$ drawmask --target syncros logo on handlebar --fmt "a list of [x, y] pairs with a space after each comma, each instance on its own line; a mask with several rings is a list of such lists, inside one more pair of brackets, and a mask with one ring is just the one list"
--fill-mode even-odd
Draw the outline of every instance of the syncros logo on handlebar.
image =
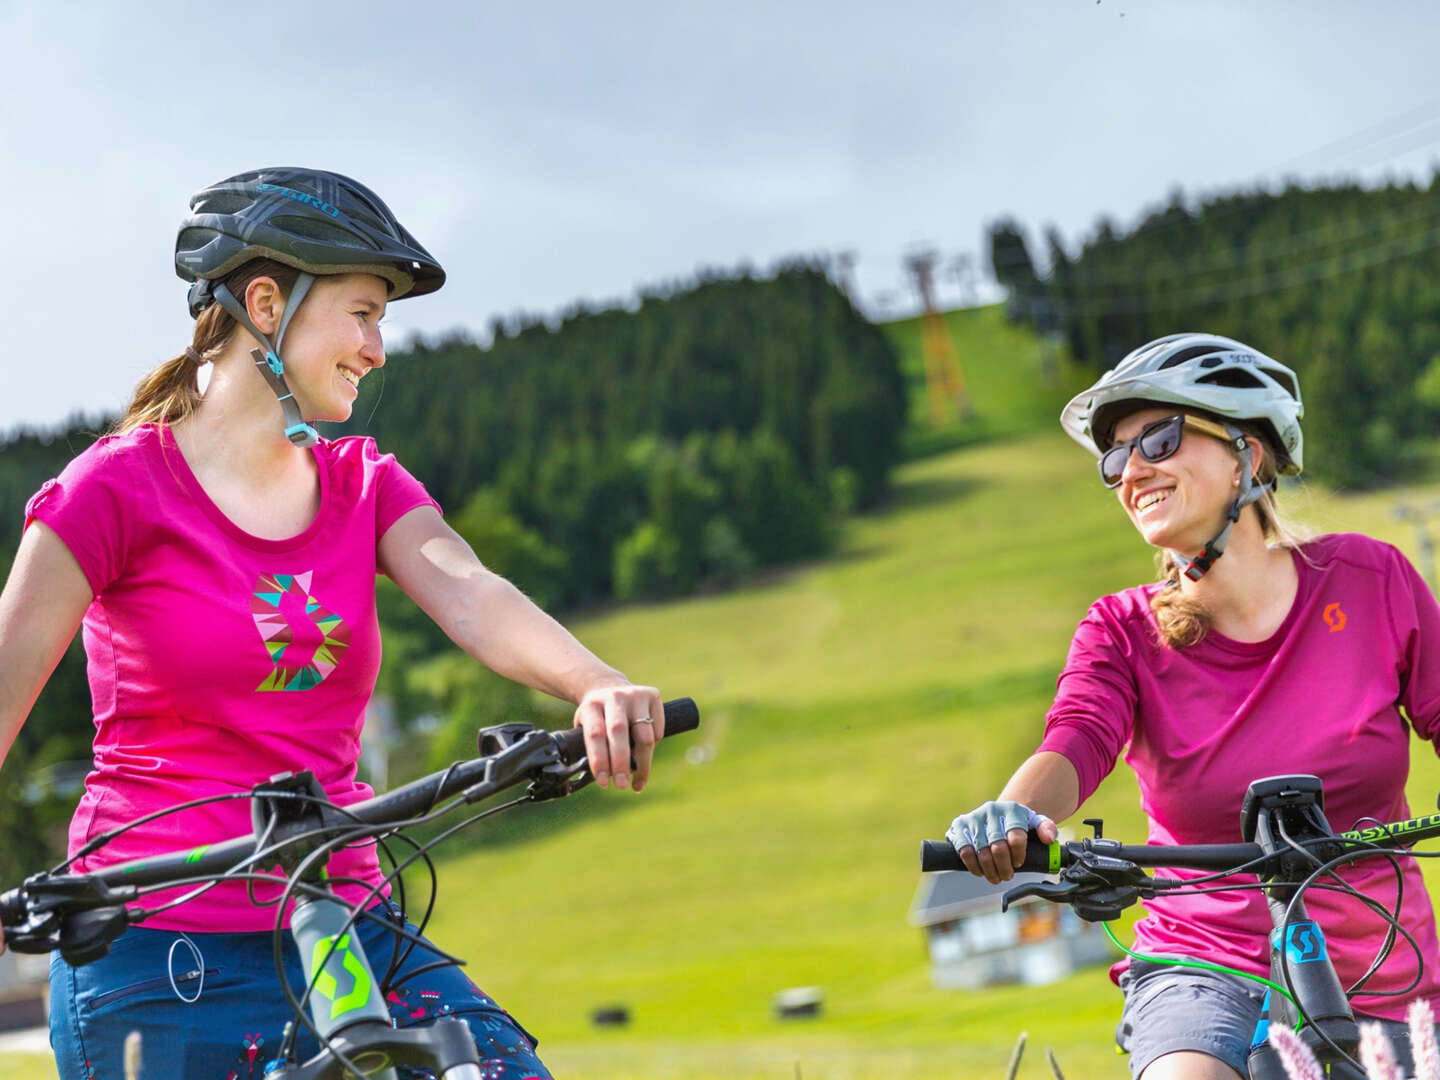
[[1430, 814], [1401, 822], [1367, 827], [1338, 834], [1341, 839], [1370, 843], [1382, 843], [1386, 841], [1402, 840], [1411, 833], [1433, 828], [1440, 824], [1440, 814]]
[[264, 192], [274, 192], [311, 206], [333, 217], [339, 218], [341, 212], [332, 205], [309, 194], [281, 186], [262, 182], [256, 184], [257, 190]]

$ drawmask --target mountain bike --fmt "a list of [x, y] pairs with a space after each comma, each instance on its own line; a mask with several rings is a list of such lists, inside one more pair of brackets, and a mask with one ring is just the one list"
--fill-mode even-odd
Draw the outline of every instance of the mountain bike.
[[[196, 800], [148, 816], [94, 840], [68, 861], [0, 895], [0, 920], [9, 949], [30, 953], [57, 951], [73, 966], [99, 959], [125, 929], [225, 881], [284, 885], [277, 907], [274, 947], [277, 975], [294, 1016], [266, 1073], [267, 1080], [337, 1080], [351, 1075], [396, 1080], [396, 1066], [419, 1066], [446, 1080], [483, 1080], [482, 1061], [465, 1021], [445, 1016], [424, 1027], [394, 1028], [386, 1003], [386, 977], [378, 977], [352, 929], [361, 918], [381, 922], [397, 937], [396, 950], [414, 948], [422, 939], [375, 910], [386, 884], [392, 884], [404, 909], [404, 871], [418, 862], [428, 865], [435, 881], [428, 853], [436, 844], [475, 822], [518, 805], [570, 795], [591, 782], [581, 728], [551, 732], [513, 721], [479, 731], [479, 755], [347, 808], [332, 804], [310, 772], [280, 774], [246, 792], [219, 798], [249, 798], [254, 832], [234, 839], [112, 865], [82, 875], [63, 872], [71, 863], [136, 825], [213, 800]], [[342, 846], [378, 842], [394, 868], [357, 904], [341, 902], [324, 870], [329, 854]], [[423, 844], [402, 833], [522, 783], [528, 785], [523, 795], [469, 816]], [[693, 700], [686, 698], [665, 703], [665, 737], [697, 728], [700, 716]], [[308, 986], [298, 996], [285, 977], [283, 951], [287, 935], [298, 951]], [[186, 886], [194, 888], [180, 898], [148, 910], [138, 903], [152, 893]], [[302, 1026], [314, 1036], [322, 1049], [300, 1062], [295, 1039]], [[387, 842], [399, 838], [414, 849], [402, 860], [390, 853]], [[459, 959], [442, 954], [437, 964], [459, 964]], [[287, 929], [284, 916], [294, 903]]]
[[[1308, 774], [1259, 778], [1249, 786], [1241, 807], [1241, 844], [1129, 845], [1103, 835], [1103, 821], [1085, 818], [1095, 834], [1079, 841], [1042, 843], [1032, 829], [1021, 870], [1058, 875], [1056, 882], [1029, 882], [1006, 891], [1001, 908], [1029, 896], [1071, 905], [1081, 919], [1108, 923], [1138, 899], [1218, 888], [1262, 888], [1274, 924], [1270, 939], [1270, 978], [1231, 972], [1266, 984], [1267, 992], [1247, 1062], [1251, 1080], [1286, 1080], [1287, 1074], [1267, 1036], [1272, 1024], [1293, 1027], [1332, 1077], [1363, 1080], [1366, 1074], [1356, 1058], [1359, 1033], [1349, 1000], [1389, 956], [1397, 938], [1404, 938], [1424, 969], [1419, 947], [1398, 920], [1399, 892], [1393, 910], [1356, 891], [1334, 872], [1343, 865], [1366, 858], [1389, 858], [1399, 874], [1398, 857], [1434, 857], [1435, 853], [1410, 852], [1408, 845], [1440, 835], [1440, 813], [1335, 834], [1324, 815], [1322, 781]], [[1342, 889], [1388, 922], [1386, 937], [1368, 971], [1346, 992], [1329, 957], [1322, 928], [1306, 914], [1304, 896], [1312, 888]], [[949, 841], [922, 841], [922, 871], [966, 869]], [[1183, 868], [1213, 873], [1187, 880], [1148, 876], [1144, 867]], [[1259, 885], [1220, 881], [1232, 875], [1254, 875]], [[1139, 956], [1150, 961], [1209, 967], [1201, 962]], [[1122, 951], [1138, 958], [1110, 933], [1111, 939]]]

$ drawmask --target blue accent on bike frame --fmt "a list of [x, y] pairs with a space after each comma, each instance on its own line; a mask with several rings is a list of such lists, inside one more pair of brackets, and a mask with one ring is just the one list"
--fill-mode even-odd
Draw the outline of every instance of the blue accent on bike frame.
[[1269, 1011], [1271, 996], [1271, 991], [1267, 989], [1264, 996], [1260, 1014], [1250, 1048], [1252, 1051], [1266, 1043], [1268, 1039], [1269, 1025]]
[[266, 361], [271, 370], [277, 375], [284, 376], [284, 364], [278, 355], [273, 351], [267, 351], [266, 356]]
[[[1288, 925], [1285, 929], [1285, 947], [1288, 963], [1297, 964], [1323, 961], [1327, 959], [1328, 952], [1323, 933], [1317, 923], [1307, 920]], [[1271, 933], [1271, 947], [1275, 948], [1280, 932], [1278, 928]]]

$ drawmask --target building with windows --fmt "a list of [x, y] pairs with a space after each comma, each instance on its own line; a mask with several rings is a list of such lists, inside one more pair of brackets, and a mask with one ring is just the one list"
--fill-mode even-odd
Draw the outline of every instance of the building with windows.
[[923, 876], [910, 911], [910, 922], [923, 930], [931, 965], [932, 981], [939, 988], [975, 988], [1008, 982], [1037, 985], [1054, 982], [1081, 968], [1115, 960], [1114, 950], [1100, 926], [1081, 920], [1069, 906], [1052, 904], [1034, 897], [1022, 898], [1002, 913], [1000, 900], [1006, 891], [1027, 882], [1053, 880], [1036, 873], [1018, 873], [1012, 881], [993, 886], [984, 879], [965, 872], [940, 872]]

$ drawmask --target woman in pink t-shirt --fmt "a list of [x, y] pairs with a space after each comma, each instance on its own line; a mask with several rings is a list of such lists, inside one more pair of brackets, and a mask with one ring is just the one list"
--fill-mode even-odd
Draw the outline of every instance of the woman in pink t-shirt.
[[[1122, 755], [1136, 774], [1153, 844], [1238, 842], [1240, 803], [1251, 780], [1268, 775], [1316, 774], [1324, 781], [1326, 818], [1340, 830], [1364, 819], [1405, 819], [1410, 729], [1433, 742], [1440, 731], [1440, 607], [1403, 555], [1390, 546], [1353, 533], [1300, 541], [1283, 523], [1274, 496], [1276, 476], [1302, 467], [1300, 387], [1291, 369], [1236, 341], [1207, 334], [1177, 334], [1139, 347], [1065, 408], [1061, 425], [1099, 459], [1099, 471], [1144, 540], [1162, 553], [1163, 581], [1098, 599], [1077, 629], [1039, 747], [993, 801], [957, 818], [947, 834], [968, 868], [994, 882], [1010, 879], [1023, 854], [1027, 827], [1053, 841], [1058, 821], [1074, 814]], [[1121, 962], [1112, 971], [1126, 996], [1118, 1037], [1137, 1078], [1211, 1080], [1243, 1076], [1264, 990], [1243, 977], [1141, 962]], [[1267, 974], [1270, 918], [1261, 894], [1254, 890], [1153, 898], [1136, 927], [1136, 950], [1145, 955], [1188, 956], [1258, 975]], [[1405, 1004], [1419, 995], [1440, 1003], [1440, 956], [1431, 904], [1413, 860], [1405, 861], [1402, 918], [1425, 962], [1418, 979], [1416, 950], [1397, 947], [1352, 1002], [1357, 1012], [1383, 1020], [1403, 1044]], [[1340, 892], [1316, 890], [1306, 898], [1310, 914], [1324, 927], [1335, 967], [1347, 987], [1364, 973], [1386, 935], [1384, 920]], [[1342, 871], [1358, 891], [1392, 904], [1397, 883], [1384, 860], [1369, 860]]]
[[[380, 662], [374, 576], [386, 573], [467, 652], [501, 674], [573, 702], [597, 783], [642, 790], [664, 725], [660, 694], [603, 663], [508, 582], [485, 569], [416, 480], [366, 438], [320, 439], [311, 424], [348, 418], [362, 378], [386, 362], [378, 323], [390, 301], [438, 290], [445, 273], [374, 193], [349, 178], [318, 170], [273, 168], [233, 176], [195, 195], [177, 238], [175, 259], [196, 325], [192, 346], [145, 378], [116, 430], [80, 455], [27, 505], [27, 528], [0, 601], [0, 752], [3, 756], [76, 629], [82, 626], [95, 711], [95, 764], [71, 827], [71, 852], [117, 825], [198, 797], [242, 791], [280, 771], [311, 769], [332, 800], [343, 805], [372, 794], [356, 777], [360, 732]], [[147, 1077], [257, 1077], [289, 1014], [268, 971], [273, 910], [253, 907], [242, 886], [227, 884], [123, 934], [108, 957], [80, 968], [52, 964], [52, 1038], [63, 1079], [122, 1075], [121, 1048], [127, 1031], [142, 1030]], [[463, 1015], [487, 1056], [487, 1076], [548, 1077], [527, 1034], [456, 968], [403, 983], [389, 998], [399, 1024], [446, 1014]], [[78, 864], [80, 869], [248, 833], [249, 813], [244, 800], [216, 802], [133, 829]], [[381, 880], [372, 846], [337, 852], [329, 874], [365, 883], [338, 888], [353, 899]], [[197, 377], [203, 364], [213, 371], [203, 395]]]

